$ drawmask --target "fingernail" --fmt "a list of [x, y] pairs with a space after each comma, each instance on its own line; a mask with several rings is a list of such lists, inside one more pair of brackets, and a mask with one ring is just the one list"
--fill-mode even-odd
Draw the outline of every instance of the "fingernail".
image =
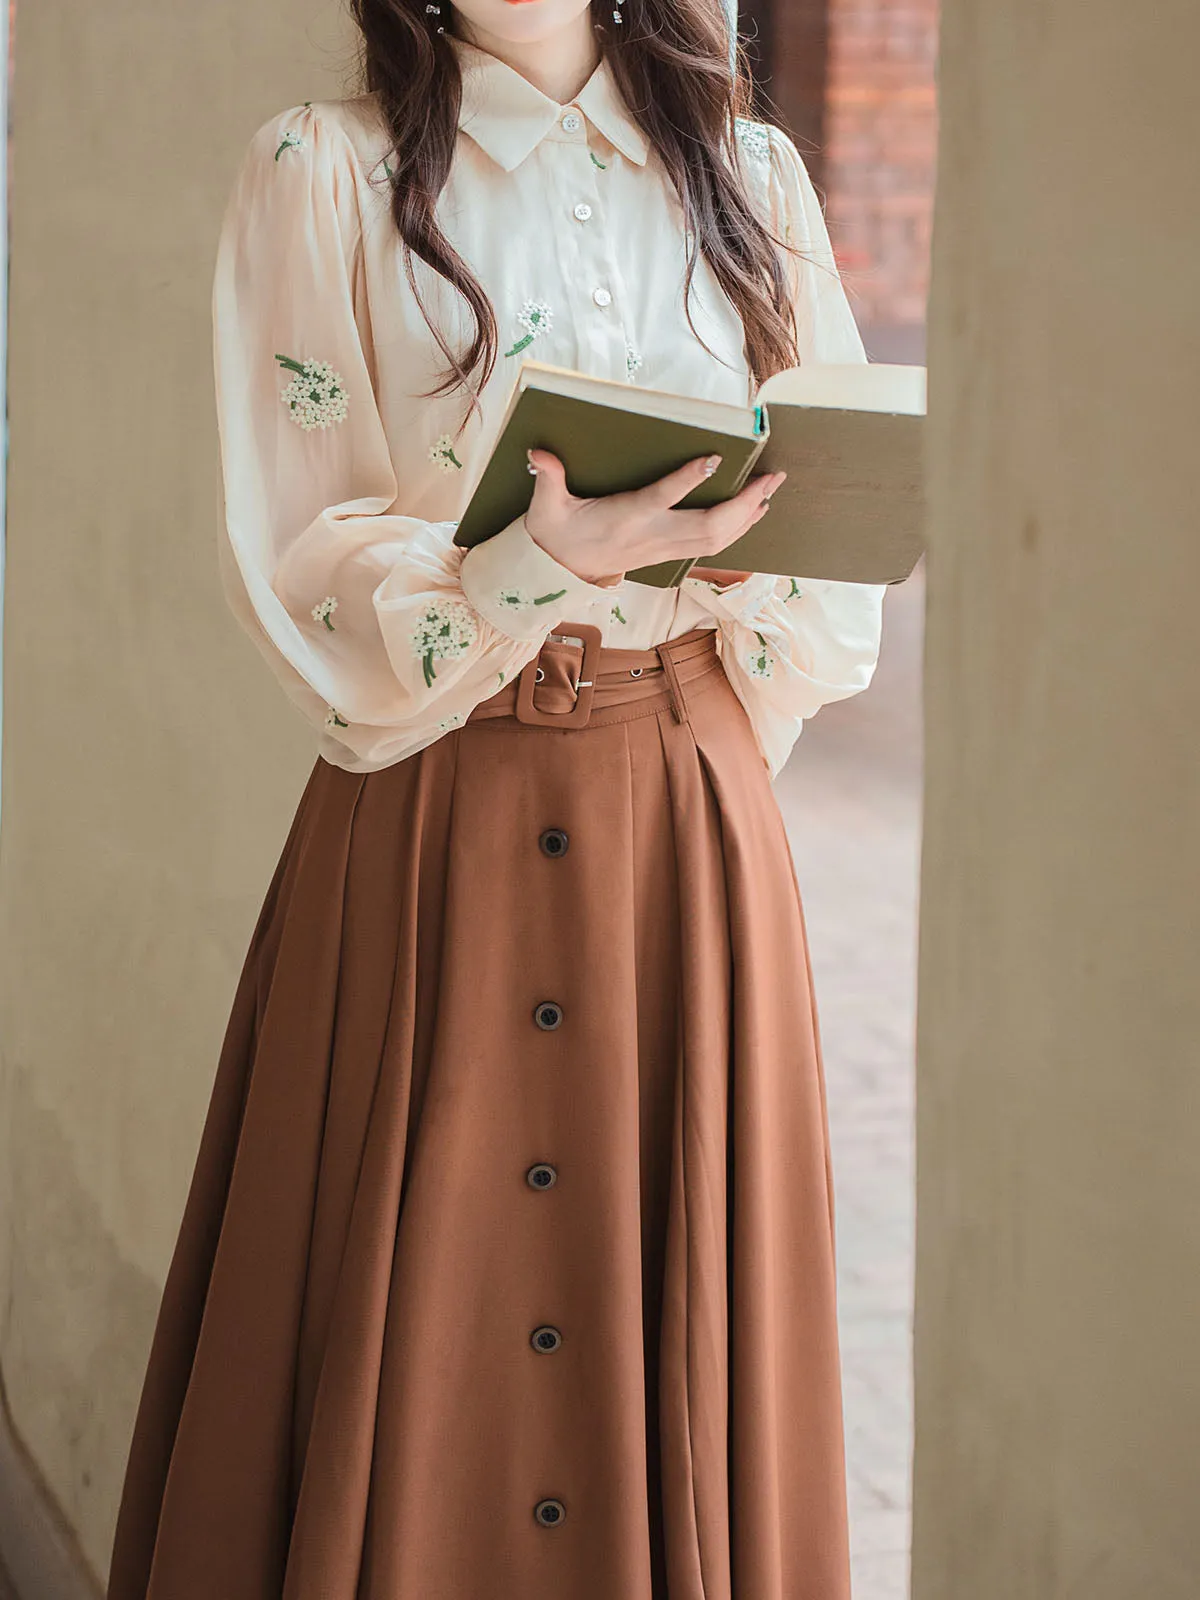
[[531, 462], [527, 463], [527, 471], [532, 475], [537, 476], [540, 470]]
[[712, 455], [705, 460], [703, 469], [706, 476], [712, 476], [721, 464], [722, 457], [719, 455]]
[[765, 504], [769, 502], [772, 497], [782, 485], [782, 477], [780, 481], [772, 485], [764, 491], [763, 502]]

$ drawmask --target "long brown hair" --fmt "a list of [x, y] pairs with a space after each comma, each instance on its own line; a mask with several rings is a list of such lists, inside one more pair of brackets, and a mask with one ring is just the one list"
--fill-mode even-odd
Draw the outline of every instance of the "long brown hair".
[[[740, 179], [735, 160], [736, 118], [748, 112], [751, 93], [746, 57], [739, 51], [736, 71], [731, 73], [727, 25], [720, 0], [640, 0], [626, 5], [623, 25], [613, 25], [612, 0], [592, 1], [602, 46], [627, 106], [662, 161], [681, 203], [690, 246], [684, 292], [687, 305], [698, 260], [703, 255], [742, 320], [749, 368], [757, 382], [797, 361], [796, 327], [780, 251], [789, 248], [764, 226]], [[419, 258], [461, 293], [474, 320], [474, 336], [466, 351], [455, 351], [426, 314], [449, 369], [431, 395], [445, 394], [461, 386], [477, 394], [494, 369], [499, 344], [495, 312], [485, 290], [440, 228], [434, 207], [451, 171], [462, 93], [461, 73], [452, 46], [429, 25], [425, 0], [351, 0], [351, 11], [363, 38], [362, 74], [367, 92], [375, 92], [392, 138], [394, 168], [389, 167], [394, 221], [404, 243], [408, 281], [419, 299], [412, 258]]]

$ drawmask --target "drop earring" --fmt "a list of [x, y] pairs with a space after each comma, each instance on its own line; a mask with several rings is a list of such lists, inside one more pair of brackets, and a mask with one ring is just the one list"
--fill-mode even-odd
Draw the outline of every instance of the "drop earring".
[[613, 11], [612, 14], [613, 22], [618, 25], [622, 25], [624, 20], [622, 12], [618, 5]]
[[[440, 17], [442, 8], [440, 4], [434, 3], [427, 3], [425, 7], [425, 13], [427, 18]], [[434, 31], [439, 34], [444, 34], [445, 30], [444, 25], [439, 22]]]

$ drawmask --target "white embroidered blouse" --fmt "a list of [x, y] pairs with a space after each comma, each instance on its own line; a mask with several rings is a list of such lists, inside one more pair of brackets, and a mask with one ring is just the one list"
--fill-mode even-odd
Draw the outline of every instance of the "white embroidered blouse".
[[[611, 588], [583, 581], [534, 543], [521, 518], [467, 554], [452, 543], [454, 528], [484, 465], [523, 354], [601, 376], [745, 404], [753, 398], [739, 318], [703, 261], [692, 292], [692, 318], [711, 355], [688, 328], [682, 293], [685, 246], [679, 203], [603, 61], [572, 103], [560, 106], [491, 54], [453, 39], [464, 71], [464, 98], [451, 177], [437, 204], [440, 225], [479, 277], [499, 316], [502, 356], [462, 437], [463, 395], [422, 399], [446, 366], [409, 283], [390, 209], [388, 139], [373, 96], [309, 103], [272, 116], [249, 140], [221, 229], [213, 288], [214, 358], [225, 495], [220, 567], [226, 598], [292, 699], [315, 726], [324, 759], [355, 772], [384, 768], [442, 737], [526, 664], [561, 621], [598, 623], [605, 644], [642, 649], [703, 625], [717, 628], [724, 667], [751, 720], [770, 773], [780, 770], [807, 716], [867, 686], [878, 655], [883, 587], [760, 575], [720, 587], [697, 578], [665, 591], [626, 580]], [[791, 267], [803, 361], [857, 362], [867, 359], [835, 267], [818, 199], [796, 148], [779, 129], [742, 123], [738, 160], [775, 226], [810, 258]], [[452, 347], [463, 346], [470, 326], [458, 296], [429, 268], [414, 262], [416, 286]]]

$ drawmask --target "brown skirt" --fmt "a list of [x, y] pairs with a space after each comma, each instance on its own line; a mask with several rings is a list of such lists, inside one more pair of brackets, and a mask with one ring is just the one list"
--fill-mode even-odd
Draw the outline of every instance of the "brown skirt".
[[849, 1578], [830, 1168], [822, 1070], [801, 904], [783, 823], [749, 721], [720, 664], [712, 631], [697, 631], [651, 651], [589, 650], [552, 638], [529, 670], [430, 747], [381, 771], [354, 774], [318, 758], [302, 795], [242, 968], [153, 1342], [119, 1510], [107, 1600], [848, 1600]]

